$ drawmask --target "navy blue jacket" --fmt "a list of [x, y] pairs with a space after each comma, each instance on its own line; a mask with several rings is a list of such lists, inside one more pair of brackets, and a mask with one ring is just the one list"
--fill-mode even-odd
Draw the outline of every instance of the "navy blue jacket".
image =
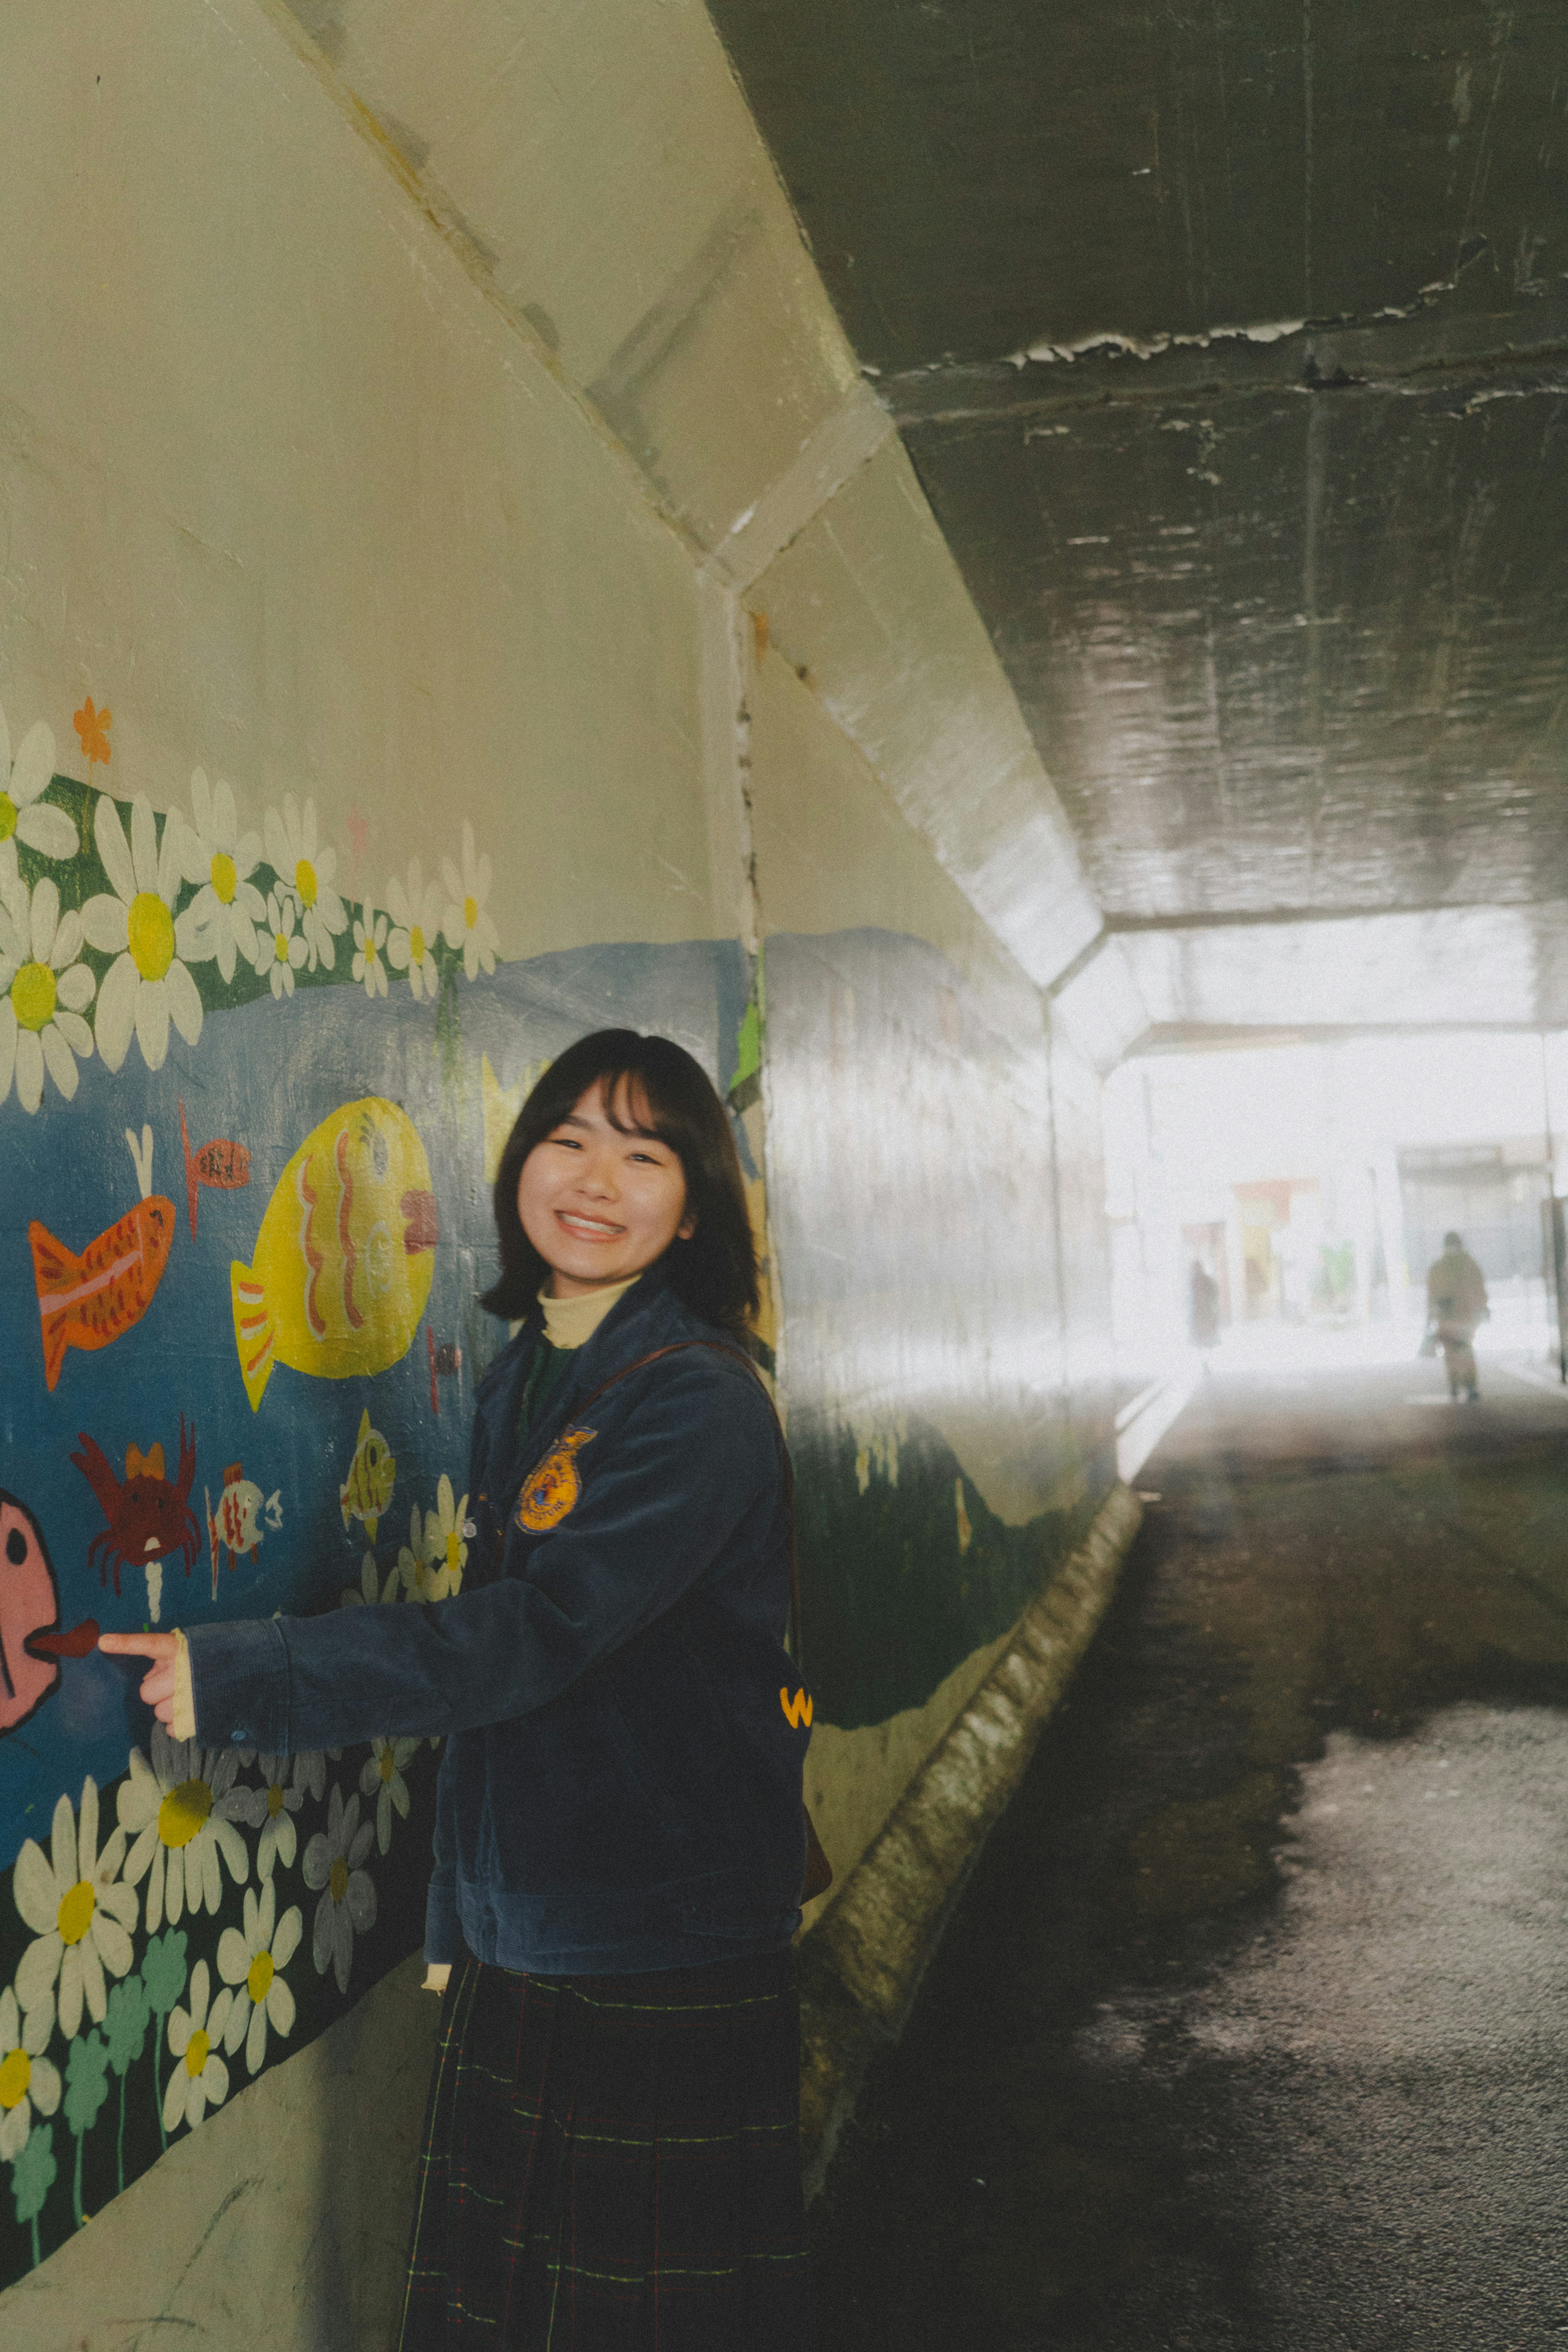
[[768, 1397], [745, 1366], [698, 1347], [632, 1372], [577, 1418], [581, 1402], [622, 1366], [676, 1340], [725, 1339], [692, 1316], [654, 1272], [633, 1286], [580, 1351], [521, 1446], [515, 1438], [523, 1384], [540, 1326], [537, 1309], [478, 1385], [469, 1486], [473, 1536], [462, 1592], [448, 1601], [189, 1629], [197, 1738], [277, 1753], [309, 1751], [383, 1736], [446, 1735], [424, 1949], [436, 1961], [474, 1955], [511, 1969], [561, 1974], [653, 1970], [779, 1948], [797, 1927], [804, 1854], [800, 1768], [810, 1732], [783, 1634], [789, 1609], [789, 1511], [776, 1427]]

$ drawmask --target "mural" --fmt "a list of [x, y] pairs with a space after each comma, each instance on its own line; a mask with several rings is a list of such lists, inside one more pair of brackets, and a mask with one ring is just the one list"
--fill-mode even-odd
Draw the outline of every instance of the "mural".
[[[935, 948], [883, 929], [768, 940], [766, 997], [737, 941], [597, 946], [503, 964], [489, 902], [494, 876], [470, 825], [434, 811], [427, 856], [387, 878], [379, 903], [350, 900], [309, 797], [257, 809], [200, 773], [169, 813], [113, 791], [112, 713], [86, 700], [74, 717], [88, 781], [58, 775], [46, 727], [12, 747], [0, 714], [0, 1277], [11, 1340], [0, 1388], [10, 1490], [0, 1495], [0, 2287], [44, 2258], [183, 2135], [335, 2020], [421, 1939], [436, 1759], [432, 1743], [382, 1738], [345, 1754], [261, 1756], [172, 1743], [134, 1698], [137, 1675], [96, 1654], [98, 1629], [441, 1601], [468, 1573], [467, 1406], [504, 1334], [476, 1305], [494, 1269], [488, 1183], [519, 1102], [551, 1058], [584, 1030], [621, 1021], [675, 1036], [726, 1086], [758, 1231], [777, 1235], [784, 1279], [768, 1264], [757, 1352], [782, 1363], [799, 1499], [807, 1656], [819, 1718], [850, 1729], [923, 1703], [952, 1668], [1007, 1626], [1069, 1547], [1110, 1479], [1110, 1395], [1091, 1351], [1092, 1201], [1100, 1185], [1088, 1097], [1047, 1037], [1000, 1037]], [[521, 1507], [548, 1527], [579, 1474], [565, 1454], [542, 1466]], [[764, 1113], [776, 1179], [763, 1199]]]
[[0, 2286], [44, 2258], [169, 2145], [324, 2027], [421, 1939], [435, 1762], [433, 1743], [382, 1739], [347, 1754], [266, 1757], [172, 1742], [93, 1644], [105, 1628], [440, 1600], [461, 1590], [468, 1560], [467, 1399], [504, 1334], [475, 1305], [494, 1266], [486, 1170], [528, 1085], [571, 1037], [619, 1016], [667, 1030], [718, 1074], [737, 1070], [749, 983], [739, 947], [613, 948], [498, 966], [489, 862], [465, 824], [386, 884], [382, 905], [349, 900], [308, 797], [255, 811], [198, 772], [179, 809], [112, 794], [112, 713], [85, 701], [75, 718], [88, 782], [56, 773], [49, 730], [34, 726], [14, 754], [0, 714], [0, 1278], [11, 1328], [1, 1397], [11, 1485], [0, 1510]]

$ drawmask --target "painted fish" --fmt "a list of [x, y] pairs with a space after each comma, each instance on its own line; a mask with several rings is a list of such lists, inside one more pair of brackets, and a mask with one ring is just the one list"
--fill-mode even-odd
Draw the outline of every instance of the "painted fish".
[[144, 1129], [141, 1150], [127, 1130], [143, 1195], [137, 1207], [98, 1236], [78, 1257], [35, 1220], [28, 1226], [41, 1327], [47, 1388], [54, 1391], [68, 1348], [91, 1351], [107, 1347], [141, 1318], [150, 1304], [166, 1267], [175, 1229], [175, 1204], [166, 1197], [151, 1192], [152, 1137]]
[[247, 1551], [254, 1562], [263, 1537], [263, 1517], [267, 1529], [277, 1532], [282, 1528], [281, 1490], [266, 1498], [258, 1484], [244, 1477], [240, 1463], [226, 1466], [216, 1514], [213, 1511], [210, 1492], [204, 1489], [205, 1516], [209, 1540], [213, 1599], [217, 1597], [220, 1551], [227, 1549], [231, 1573], [237, 1568], [237, 1554]]
[[256, 1411], [277, 1362], [319, 1378], [340, 1379], [383, 1371], [405, 1355], [428, 1302], [440, 1223], [427, 1159], [418, 1133], [403, 1110], [382, 1097], [365, 1097], [342, 1105], [308, 1136], [281, 1173], [260, 1225], [252, 1265], [231, 1264], [231, 1299], [237, 1352], [247, 1397]]
[[179, 1104], [179, 1112], [188, 1202], [190, 1228], [193, 1238], [197, 1237], [199, 1189], [203, 1186], [228, 1190], [247, 1187], [250, 1181], [250, 1155], [245, 1144], [224, 1139], [212, 1139], [193, 1153], [183, 1101]]
[[389, 1506], [395, 1481], [396, 1461], [384, 1436], [371, 1426], [367, 1408], [362, 1412], [354, 1454], [348, 1478], [340, 1487], [340, 1498], [345, 1532], [356, 1516], [362, 1521], [367, 1540], [373, 1546], [380, 1519]]
[[97, 1622], [89, 1619], [67, 1633], [58, 1628], [58, 1586], [40, 1525], [33, 1513], [16, 1497], [0, 1489], [0, 1737], [27, 1719], [59, 1684], [59, 1657], [82, 1655], [97, 1643]]

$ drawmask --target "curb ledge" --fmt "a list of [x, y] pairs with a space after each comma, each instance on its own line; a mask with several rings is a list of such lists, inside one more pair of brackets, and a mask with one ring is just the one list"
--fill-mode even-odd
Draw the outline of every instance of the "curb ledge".
[[808, 2200], [821, 2187], [870, 2059], [900, 2033], [961, 1884], [1017, 1786], [1042, 1730], [1102, 1618], [1143, 1515], [1139, 1502], [1124, 1485], [1117, 1485], [1099, 1511], [1084, 1540], [1019, 1620], [1010, 1643], [988, 1678], [920, 1768], [821, 1922], [803, 1939], [798, 1954], [801, 2011], [801, 2152]]

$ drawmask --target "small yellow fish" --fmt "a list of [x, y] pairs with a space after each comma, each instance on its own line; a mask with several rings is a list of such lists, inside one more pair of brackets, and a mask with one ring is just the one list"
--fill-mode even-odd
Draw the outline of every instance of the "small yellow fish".
[[380, 1519], [389, 1506], [396, 1477], [396, 1461], [384, 1436], [371, 1426], [368, 1408], [362, 1412], [355, 1452], [347, 1480], [340, 1486], [340, 1498], [345, 1532], [356, 1516], [362, 1521], [367, 1539], [373, 1546]]
[[387, 1099], [368, 1097], [341, 1106], [314, 1129], [286, 1164], [264, 1215], [250, 1265], [231, 1263], [231, 1301], [240, 1369], [253, 1410], [256, 1411], [277, 1361], [316, 1377], [340, 1379], [384, 1371], [406, 1354], [428, 1302], [439, 1223], [426, 1153], [407, 1114]]

